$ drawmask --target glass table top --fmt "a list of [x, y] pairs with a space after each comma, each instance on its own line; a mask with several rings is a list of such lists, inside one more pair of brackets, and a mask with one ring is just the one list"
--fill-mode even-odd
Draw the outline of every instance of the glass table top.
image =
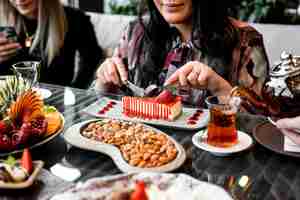
[[[184, 147], [187, 155], [187, 159], [183, 165], [172, 173], [185, 173], [199, 180], [216, 184], [224, 188], [232, 195], [234, 199], [260, 199], [277, 199], [300, 199], [300, 162], [299, 158], [290, 157], [278, 154], [267, 149], [255, 142], [251, 148], [244, 152], [226, 157], [217, 157], [194, 146], [192, 142], [192, 137], [196, 131], [178, 130], [168, 128], [156, 127], [163, 131], [172, 137]], [[83, 181], [93, 177], [99, 177], [121, 173], [109, 156], [100, 153], [81, 149], [67, 144], [62, 137], [63, 133], [54, 139], [42, 146], [32, 150], [32, 158], [45, 161], [45, 169], [40, 176], [39, 182], [27, 190], [15, 191], [0, 191], [0, 195], [9, 199], [40, 199], [48, 197], [58, 192], [79, 181]], [[48, 89], [52, 92], [51, 96], [45, 100], [47, 104], [54, 105], [64, 115], [65, 121], [65, 130], [74, 124], [86, 120], [93, 118], [81, 112], [81, 110], [103, 96], [90, 91], [46, 84], [41, 84], [41, 87]], [[237, 121], [238, 129], [252, 136], [252, 131], [255, 126], [263, 122], [267, 122], [265, 118], [247, 114], [239, 113]], [[108, 95], [112, 98], [120, 99], [120, 96], [116, 96]]]

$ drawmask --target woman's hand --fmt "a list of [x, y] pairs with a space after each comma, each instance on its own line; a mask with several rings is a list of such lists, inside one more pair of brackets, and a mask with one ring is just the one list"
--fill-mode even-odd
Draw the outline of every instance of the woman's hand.
[[128, 73], [124, 64], [120, 58], [116, 57], [112, 57], [105, 60], [98, 69], [96, 73], [96, 86], [97, 88], [101, 88], [106, 85], [111, 84], [115, 85], [120, 86], [128, 79]]
[[276, 126], [280, 129], [289, 129], [293, 130], [298, 131], [300, 132], [300, 116], [292, 118], [284, 118], [277, 121], [276, 122]]
[[0, 63], [2, 63], [7, 60], [8, 60], [13, 57], [16, 53], [18, 49], [22, 48], [20, 44], [15, 42], [10, 42], [5, 36], [1, 35], [0, 36]]
[[185, 87], [187, 86], [199, 89], [208, 89], [212, 94], [217, 95], [224, 95], [229, 94], [232, 88], [230, 84], [224, 79], [216, 73], [216, 72], [206, 65], [200, 62], [196, 61], [191, 61], [193, 62], [189, 62], [183, 66], [179, 69], [166, 80], [165, 85], [176, 84]]
[[284, 118], [277, 121], [276, 120], [276, 124], [277, 128], [279, 128], [281, 132], [282, 133], [289, 138], [296, 144], [300, 145], [300, 116], [292, 118]]

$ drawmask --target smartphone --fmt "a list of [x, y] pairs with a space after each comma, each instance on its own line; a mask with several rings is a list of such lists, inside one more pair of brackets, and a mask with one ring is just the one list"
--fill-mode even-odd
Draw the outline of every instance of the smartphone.
[[0, 35], [2, 35], [8, 39], [10, 43], [11, 42], [17, 42], [18, 40], [18, 38], [15, 27], [11, 26], [0, 26]]

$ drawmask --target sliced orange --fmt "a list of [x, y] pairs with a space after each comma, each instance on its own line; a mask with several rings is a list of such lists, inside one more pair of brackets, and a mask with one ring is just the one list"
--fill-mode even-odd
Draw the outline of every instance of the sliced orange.
[[48, 124], [47, 127], [47, 131], [45, 135], [46, 136], [50, 135], [54, 133], [60, 128], [62, 124], [62, 120], [59, 112], [57, 111], [53, 111], [55, 112], [45, 112], [45, 118]]

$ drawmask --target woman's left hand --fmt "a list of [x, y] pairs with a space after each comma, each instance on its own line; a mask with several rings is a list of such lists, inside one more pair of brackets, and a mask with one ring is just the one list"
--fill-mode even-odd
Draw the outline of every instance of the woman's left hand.
[[189, 62], [180, 68], [166, 80], [165, 85], [179, 85], [183, 87], [187, 86], [199, 89], [208, 89], [212, 94], [217, 95], [222, 95], [229, 94], [232, 88], [230, 84], [224, 79], [216, 73], [216, 72], [206, 65], [200, 62], [196, 61], [191, 61], [193, 62]]
[[300, 145], [300, 116], [296, 116], [298, 117], [290, 118], [285, 118], [277, 120], [276, 125], [284, 135], [288, 137], [295, 143]]

